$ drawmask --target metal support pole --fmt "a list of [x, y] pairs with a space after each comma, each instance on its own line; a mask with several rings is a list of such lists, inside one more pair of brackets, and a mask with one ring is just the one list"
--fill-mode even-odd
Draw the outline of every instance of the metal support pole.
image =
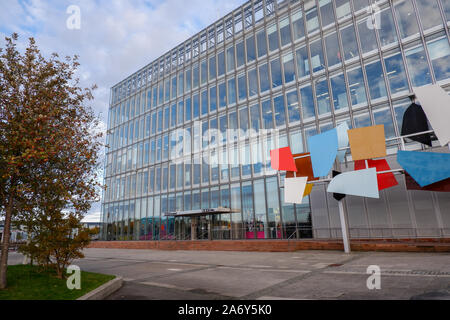
[[348, 222], [346, 218], [343, 201], [345, 201], [343, 199], [339, 201], [338, 200], [339, 213], [340, 215], [341, 229], [344, 248], [345, 253], [350, 253], [351, 251], [350, 246], [350, 242], [348, 228]]

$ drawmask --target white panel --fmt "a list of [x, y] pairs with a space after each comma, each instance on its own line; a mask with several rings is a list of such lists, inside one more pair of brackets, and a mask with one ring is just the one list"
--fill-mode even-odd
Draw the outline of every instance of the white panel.
[[441, 146], [445, 146], [450, 140], [450, 96], [438, 85], [427, 85], [425, 86], [412, 88], [423, 109], [440, 142]]
[[377, 177], [376, 168], [369, 168], [371, 169], [359, 170], [355, 171], [345, 172], [336, 176], [328, 185], [327, 192], [339, 193], [344, 194], [364, 197], [375, 198], [379, 198], [379, 195]]
[[292, 203], [301, 204], [302, 202], [303, 196], [305, 189], [308, 177], [298, 177], [296, 178], [285, 178], [284, 181], [284, 201], [287, 203]]

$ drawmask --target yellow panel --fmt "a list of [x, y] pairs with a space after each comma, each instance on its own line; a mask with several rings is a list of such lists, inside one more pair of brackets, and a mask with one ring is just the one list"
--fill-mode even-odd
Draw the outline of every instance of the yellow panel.
[[374, 126], [359, 128], [348, 130], [349, 141], [351, 150], [352, 157], [353, 161], [384, 157], [386, 156], [386, 149], [384, 129], [384, 125], [378, 125]]
[[314, 184], [310, 183], [311, 184], [306, 184], [305, 190], [303, 196], [304, 197], [308, 196], [311, 192], [313, 188]]

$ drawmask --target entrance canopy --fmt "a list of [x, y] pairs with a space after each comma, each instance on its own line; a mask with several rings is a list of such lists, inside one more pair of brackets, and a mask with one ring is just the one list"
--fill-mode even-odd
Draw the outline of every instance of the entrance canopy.
[[228, 213], [239, 212], [238, 210], [234, 210], [230, 208], [218, 207], [220, 208], [216, 208], [202, 209], [196, 210], [180, 211], [168, 212], [163, 215], [168, 216], [177, 216], [175, 217], [182, 216], [203, 216], [213, 214], [223, 214]]

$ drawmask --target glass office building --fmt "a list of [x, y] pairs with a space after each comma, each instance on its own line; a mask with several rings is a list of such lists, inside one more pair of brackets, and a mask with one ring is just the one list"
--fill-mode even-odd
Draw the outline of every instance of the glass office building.
[[[326, 191], [326, 184], [317, 184], [301, 205], [285, 204], [283, 189], [284, 173], [273, 170], [270, 164], [270, 150], [288, 145], [294, 153], [308, 152], [307, 137], [333, 128], [345, 120], [351, 128], [384, 124], [388, 151], [388, 161], [392, 169], [399, 168], [395, 155], [401, 144], [399, 139], [403, 113], [411, 103], [409, 96], [415, 87], [436, 83], [450, 93], [450, 0], [291, 0], [251, 0], [113, 87], [111, 91], [104, 180], [107, 186], [102, 203], [102, 239], [109, 240], [266, 239], [337, 238], [341, 236], [337, 201]], [[380, 192], [380, 199], [346, 196], [345, 204], [351, 238], [450, 237], [450, 193], [406, 190], [404, 175], [395, 175], [399, 185]], [[349, 151], [344, 162], [334, 164], [342, 171], [354, 170]], [[422, 145], [407, 140], [407, 150], [422, 150]], [[218, 213], [210, 209], [231, 208], [232, 212]]]

